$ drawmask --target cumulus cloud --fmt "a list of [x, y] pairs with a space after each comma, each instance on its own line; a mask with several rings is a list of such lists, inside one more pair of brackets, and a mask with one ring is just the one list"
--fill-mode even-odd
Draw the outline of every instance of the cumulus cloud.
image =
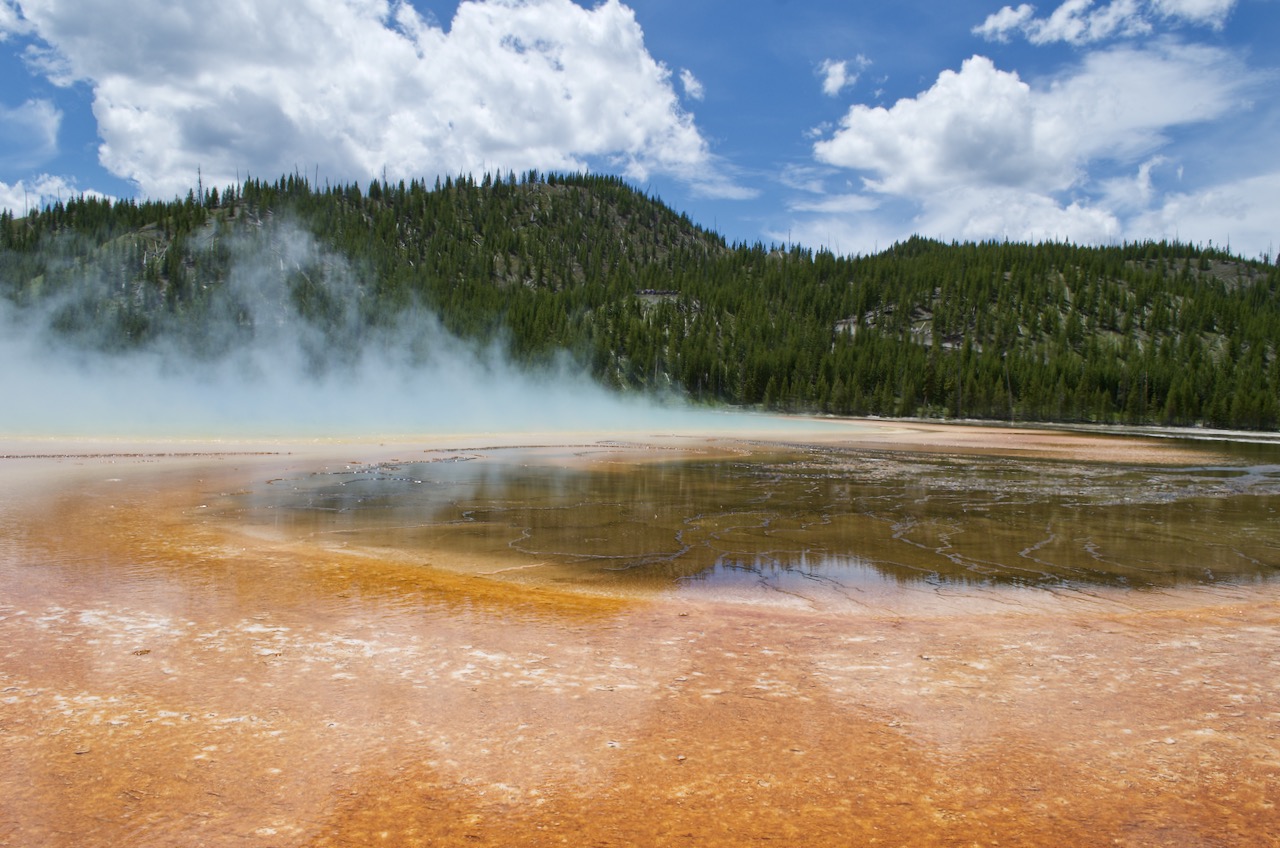
[[1113, 242], [1132, 234], [1122, 218], [1104, 205], [1083, 200], [1061, 200], [1051, 195], [997, 187], [974, 189], [950, 189], [915, 205], [877, 196], [853, 195], [834, 196], [828, 200], [795, 203], [790, 210], [798, 215], [787, 228], [797, 241], [843, 254], [871, 254], [916, 234], [946, 241], [1000, 239], [1031, 242], [1064, 241], [1099, 244]]
[[28, 24], [22, 17], [19, 10], [12, 0], [0, 0], [0, 42], [7, 40], [10, 35], [24, 35], [28, 30]]
[[854, 61], [826, 59], [818, 66], [818, 73], [822, 80], [822, 90], [828, 96], [835, 97], [843, 90], [856, 84], [862, 71], [871, 64], [870, 60], [860, 54]]
[[1154, 171], [1170, 164], [1171, 159], [1162, 155], [1157, 155], [1141, 163], [1135, 173], [1112, 178], [1102, 181], [1100, 196], [1106, 207], [1121, 212], [1133, 212], [1148, 208], [1156, 197], [1157, 192], [1153, 178]]
[[1162, 236], [1222, 240], [1230, 229], [1234, 243], [1252, 251], [1278, 218], [1270, 191], [1276, 178], [1256, 178], [1175, 195], [1167, 193], [1184, 166], [1173, 140], [1194, 125], [1208, 125], [1246, 111], [1256, 88], [1267, 80], [1241, 66], [1228, 51], [1158, 38], [1144, 46], [1121, 45], [1086, 54], [1075, 66], [1053, 77], [1029, 82], [980, 55], [965, 61], [958, 71], [945, 70], [928, 90], [887, 107], [852, 106], [836, 129], [827, 131], [813, 148], [816, 161], [860, 180], [860, 189], [793, 202], [794, 230], [830, 246], [826, 233], [840, 232], [845, 250], [869, 250], [915, 233], [946, 238], [1068, 239], [1088, 243]]
[[1066, 0], [1047, 17], [1036, 17], [1034, 5], [1004, 6], [972, 29], [973, 33], [994, 41], [1007, 42], [1012, 34], [1020, 33], [1032, 43], [1041, 45], [1058, 42], [1082, 45], [1114, 38], [1142, 36], [1154, 31], [1156, 20], [1165, 20], [1221, 28], [1237, 0], [1114, 0], [1104, 5], [1098, 5], [1092, 0]]
[[985, 57], [976, 56], [966, 61], [959, 72], [943, 71], [934, 86], [914, 99], [902, 99], [890, 108], [853, 105], [832, 137], [815, 143], [816, 158], [828, 164], [869, 172], [866, 185], [875, 191], [896, 194], [922, 194], [956, 182], [1022, 182], [1049, 177], [1041, 168], [1046, 157], [1038, 157], [1033, 135], [1035, 120], [1032, 91], [1016, 74], [1000, 71]]
[[882, 209], [872, 213], [799, 214], [782, 227], [773, 227], [764, 234], [773, 243], [795, 243], [818, 249], [826, 249], [838, 255], [872, 254], [919, 231], [904, 224]]
[[1131, 161], [1161, 146], [1167, 131], [1180, 125], [1212, 120], [1240, 104], [1240, 79], [1229, 56], [1216, 49], [1166, 43], [1143, 49], [1121, 48], [1090, 54], [1074, 72], [1034, 89], [1015, 73], [999, 70], [990, 59], [974, 55], [957, 71], [945, 70], [932, 87], [915, 98], [901, 100], [889, 108], [854, 105], [832, 137], [815, 143], [815, 156], [824, 163], [864, 171], [866, 187], [874, 191], [918, 197], [959, 187], [1015, 187], [1042, 193], [1066, 190], [1085, 177], [1085, 165], [1095, 160]]
[[1122, 223], [1111, 210], [1085, 201], [1072, 200], [1065, 203], [1050, 195], [995, 187], [973, 191], [954, 189], [930, 201], [915, 222], [920, 233], [946, 233], [952, 238], [971, 240], [995, 238], [1017, 241], [1070, 241], [1080, 243], [1104, 243], [1116, 240], [1122, 232]]
[[1172, 193], [1163, 197], [1158, 205], [1136, 216], [1130, 224], [1131, 238], [1142, 232], [1142, 237], [1203, 240], [1250, 255], [1272, 251], [1273, 246], [1280, 245], [1280, 170], [1266, 173], [1193, 191]]
[[50, 101], [42, 99], [32, 99], [13, 109], [0, 105], [0, 167], [12, 170], [24, 170], [39, 166], [57, 154], [58, 148], [58, 133], [63, 115]]
[[856, 73], [851, 80], [847, 61], [825, 60], [820, 66], [819, 71], [823, 79], [822, 87], [824, 94], [835, 97], [847, 86], [856, 80]]
[[538, 169], [582, 170], [594, 162], [639, 180], [655, 172], [687, 180], [710, 192], [735, 187], [721, 174], [690, 114], [681, 109], [670, 69], [649, 55], [633, 11], [615, 0], [586, 9], [568, 0], [479, 0], [460, 4], [447, 32], [402, 0], [231, 0], [201, 8], [155, 0], [103, 4], [87, 0], [23, 0], [22, 13], [44, 50], [28, 51], [28, 60], [57, 83], [84, 80], [92, 87], [102, 164], [114, 174], [135, 181], [145, 194], [164, 197], [184, 193], [200, 168], [207, 182], [229, 182], [239, 173], [274, 174], [300, 169], [337, 180], [362, 179], [385, 172], [392, 179], [426, 174]]
[[64, 177], [42, 174], [30, 180], [20, 180], [12, 184], [0, 182], [0, 209], [9, 209], [13, 215], [21, 215], [30, 210], [41, 208], [45, 205], [83, 195], [104, 198], [108, 196], [96, 191], [80, 189], [75, 182]]

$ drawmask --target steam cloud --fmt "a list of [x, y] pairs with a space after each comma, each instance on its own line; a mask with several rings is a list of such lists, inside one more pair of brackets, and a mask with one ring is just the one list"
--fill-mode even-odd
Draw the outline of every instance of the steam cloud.
[[[479, 346], [451, 335], [428, 309], [410, 306], [392, 324], [372, 327], [358, 316], [368, 286], [344, 258], [322, 251], [308, 234], [287, 224], [270, 223], [258, 235], [231, 236], [232, 270], [201, 323], [164, 327], [154, 340], [136, 348], [105, 352], [101, 323], [81, 322], [68, 334], [65, 316], [93, 295], [91, 279], [39, 305], [19, 307], [0, 299], [0, 397], [0, 434], [39, 436], [242, 438], [271, 437], [338, 438], [450, 433], [674, 430], [725, 423], [724, 416], [607, 392], [564, 358], [553, 366], [532, 370], [517, 368], [503, 357], [500, 345]], [[298, 280], [324, 308], [321, 320], [308, 320], [299, 313]]]

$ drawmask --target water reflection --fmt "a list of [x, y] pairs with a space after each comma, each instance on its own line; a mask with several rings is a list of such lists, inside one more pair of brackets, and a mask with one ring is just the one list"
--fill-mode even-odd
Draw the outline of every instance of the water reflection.
[[1204, 463], [1174, 467], [1085, 463], [1000, 457], [954, 457], [809, 446], [649, 459], [599, 446], [555, 449], [497, 449], [468, 453], [432, 452], [425, 460], [332, 468], [304, 477], [272, 481], [220, 504], [236, 519], [269, 531], [328, 544], [389, 550], [430, 563], [479, 568], [513, 579], [624, 591], [662, 591], [695, 586], [730, 591], [752, 584], [779, 593], [826, 591], [850, 596], [874, 586], [1109, 585], [1143, 588], [1190, 582], [1246, 581], [1271, 577], [1280, 565], [1280, 465], [1275, 447], [1237, 458], [1204, 446]]

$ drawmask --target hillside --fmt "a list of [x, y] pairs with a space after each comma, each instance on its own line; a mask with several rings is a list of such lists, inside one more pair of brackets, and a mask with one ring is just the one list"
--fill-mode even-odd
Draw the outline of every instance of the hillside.
[[19, 218], [0, 216], [0, 294], [67, 343], [110, 352], [166, 343], [199, 358], [218, 358], [256, 335], [297, 327], [316, 368], [334, 367], [386, 328], [429, 309], [448, 332], [480, 344], [500, 344], [513, 361], [534, 368], [566, 354], [603, 383], [623, 391], [681, 391], [697, 401], [824, 413], [1225, 426], [1273, 430], [1280, 421], [1280, 269], [1218, 250], [1162, 242], [1091, 248], [1067, 244], [943, 243], [915, 238], [873, 256], [845, 258], [801, 248], [732, 245], [613, 177], [531, 175], [320, 188], [297, 176], [206, 191], [169, 203], [117, 203], [80, 197]]

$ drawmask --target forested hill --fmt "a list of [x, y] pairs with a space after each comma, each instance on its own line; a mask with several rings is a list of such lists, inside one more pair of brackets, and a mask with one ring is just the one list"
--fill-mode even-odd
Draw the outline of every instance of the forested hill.
[[512, 360], [535, 367], [565, 352], [603, 383], [623, 390], [677, 390], [702, 401], [784, 410], [847, 414], [1224, 426], [1274, 430], [1280, 419], [1280, 269], [1216, 249], [1161, 242], [1093, 248], [1067, 244], [943, 243], [915, 238], [873, 256], [844, 258], [799, 247], [732, 245], [615, 178], [532, 174], [492, 178], [317, 188], [298, 175], [210, 191], [202, 188], [173, 203], [115, 203], [81, 197], [18, 217], [0, 215], [0, 293], [70, 343], [117, 351], [169, 341], [201, 357], [215, 357], [290, 320], [316, 329], [328, 353], [354, 350], [368, 336], [427, 307], [457, 337], [505, 346]]

